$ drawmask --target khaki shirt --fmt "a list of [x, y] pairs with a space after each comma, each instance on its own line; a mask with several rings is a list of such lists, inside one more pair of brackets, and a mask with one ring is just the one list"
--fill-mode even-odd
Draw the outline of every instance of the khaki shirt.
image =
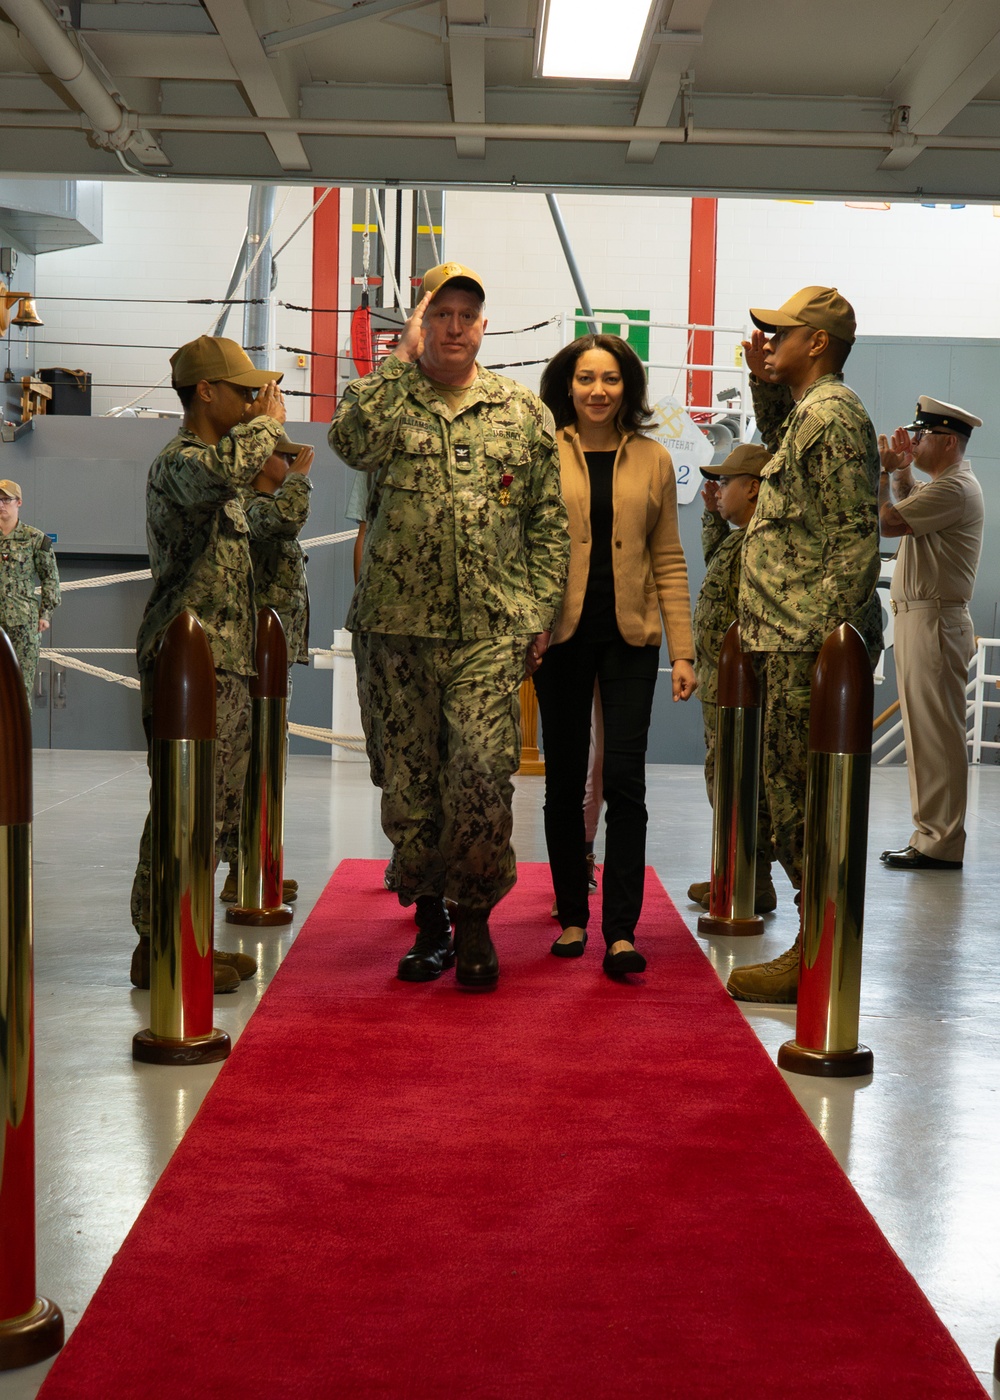
[[569, 541], [551, 416], [538, 397], [518, 384], [481, 367], [461, 406], [454, 410], [416, 366], [390, 355], [374, 372], [348, 386], [329, 431], [329, 443], [350, 466], [375, 474], [361, 573], [345, 624], [351, 630], [466, 641], [506, 636], [529, 637], [553, 626], [568, 573]]
[[151, 466], [147, 482], [147, 539], [153, 583], [137, 638], [137, 657], [140, 670], [151, 667], [159, 638], [184, 607], [194, 610], [206, 632], [216, 668], [239, 675], [254, 674], [254, 601], [246, 515], [239, 498], [240, 488], [249, 484], [269, 458], [284, 429], [268, 415], [235, 427], [213, 448], [185, 428], [170, 441]]
[[[56, 560], [51, 541], [45, 533], [19, 520], [8, 536], [0, 535], [0, 625], [37, 627], [40, 618], [48, 619], [60, 600], [60, 587]], [[35, 577], [41, 584], [41, 601], [35, 595]]]
[[717, 703], [719, 656], [723, 640], [730, 625], [737, 618], [742, 548], [747, 528], [733, 529], [716, 513], [705, 510], [702, 517], [702, 547], [707, 568], [695, 605], [693, 619], [695, 666], [699, 684], [698, 697], [705, 704]]
[[255, 612], [264, 607], [272, 607], [280, 618], [286, 637], [289, 664], [309, 664], [308, 637], [309, 601], [305, 564], [307, 559], [297, 538], [308, 517], [312, 481], [301, 473], [290, 473], [274, 493], [246, 490], [241, 494], [250, 534], [250, 553], [253, 571]]
[[875, 594], [880, 564], [876, 489], [880, 468], [875, 430], [859, 397], [836, 375], [827, 375], [813, 383], [796, 404], [787, 387], [751, 381], [754, 406], [762, 439], [773, 455], [765, 467], [755, 513], [746, 530], [739, 601], [741, 640], [744, 651], [817, 652], [834, 628], [847, 621], [858, 629], [871, 652], [882, 648], [881, 609]]
[[984, 525], [984, 504], [981, 486], [965, 461], [947, 469], [932, 481], [917, 485], [910, 495], [893, 504], [914, 534], [902, 537], [889, 595], [893, 601], [937, 600], [954, 603], [967, 603], [971, 600], [981, 551]]

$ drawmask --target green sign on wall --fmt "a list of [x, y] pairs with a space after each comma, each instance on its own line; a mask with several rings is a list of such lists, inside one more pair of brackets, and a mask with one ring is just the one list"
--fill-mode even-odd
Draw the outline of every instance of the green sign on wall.
[[[635, 351], [644, 364], [649, 362], [649, 326], [633, 324], [637, 321], [649, 321], [650, 314], [649, 309], [594, 308], [594, 319], [600, 318], [599, 328], [602, 333], [618, 335], [625, 340]], [[588, 333], [589, 328], [586, 320], [580, 319], [584, 314], [581, 308], [576, 307], [575, 335], [579, 337]], [[626, 326], [621, 320], [605, 319], [611, 317], [625, 318], [634, 323]]]

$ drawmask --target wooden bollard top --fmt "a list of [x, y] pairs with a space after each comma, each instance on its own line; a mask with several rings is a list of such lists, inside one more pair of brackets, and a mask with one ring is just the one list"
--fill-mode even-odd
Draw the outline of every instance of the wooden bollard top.
[[32, 746], [31, 723], [24, 680], [13, 646], [5, 631], [0, 628], [0, 826], [20, 825], [32, 822]]
[[170, 624], [163, 636], [154, 664], [152, 738], [171, 740], [212, 739], [216, 738], [216, 681], [214, 661], [206, 633], [195, 613], [186, 608]]
[[256, 675], [251, 679], [250, 690], [251, 697], [255, 699], [280, 699], [288, 697], [288, 671], [287, 642], [279, 616], [273, 608], [265, 607], [258, 610], [257, 619], [255, 662]]
[[742, 652], [738, 624], [735, 620], [727, 630], [720, 651], [718, 670], [717, 705], [729, 708], [759, 708], [759, 687], [750, 655]]
[[861, 755], [871, 754], [874, 689], [872, 669], [866, 646], [858, 630], [846, 622], [830, 634], [819, 653], [812, 679], [810, 712], [809, 748], [812, 752]]

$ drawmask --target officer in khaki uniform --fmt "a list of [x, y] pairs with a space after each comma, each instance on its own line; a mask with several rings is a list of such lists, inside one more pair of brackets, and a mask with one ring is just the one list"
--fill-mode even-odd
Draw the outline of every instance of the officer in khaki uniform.
[[[739, 598], [741, 645], [751, 653], [763, 693], [763, 771], [776, 853], [795, 890], [801, 890], [811, 677], [817, 656], [828, 635], [845, 621], [858, 628], [874, 665], [882, 646], [881, 611], [875, 592], [879, 569], [877, 498], [879, 459], [875, 430], [859, 397], [844, 383], [841, 371], [856, 337], [855, 311], [834, 287], [812, 286], [802, 289], [777, 310], [750, 309], [757, 329], [744, 345], [758, 427], [773, 456], [764, 468], [756, 510], [746, 530]], [[736, 1000], [793, 1003], [798, 999], [799, 941], [770, 963], [736, 968], [726, 985]]]
[[[728, 628], [737, 617], [743, 541], [756, 505], [762, 472], [771, 455], [762, 445], [741, 444], [718, 466], [700, 469], [704, 479], [701, 542], [707, 570], [694, 607], [693, 626], [698, 693], [702, 706], [706, 749], [705, 778], [710, 804], [714, 799], [718, 674], [719, 653]], [[774, 911], [777, 901], [770, 871], [774, 854], [766, 794], [762, 781], [760, 786], [756, 851], [755, 913]], [[687, 896], [707, 909], [709, 905], [710, 881], [691, 884]]]
[[[402, 981], [429, 982], [457, 959], [456, 979], [466, 986], [493, 986], [499, 964], [487, 925], [490, 911], [516, 881], [516, 863], [511, 845], [513, 776], [520, 759], [518, 692], [523, 676], [541, 662], [568, 575], [569, 539], [551, 414], [533, 393], [475, 362], [485, 329], [483, 280], [467, 267], [449, 262], [426, 273], [423, 298], [407, 322], [398, 347], [374, 372], [348, 386], [329, 433], [330, 444], [349, 465], [374, 475], [360, 576], [347, 619], [358, 669], [359, 698], [373, 780], [382, 790], [382, 827], [394, 847], [399, 901], [416, 907], [417, 940], [397, 968]], [[445, 899], [456, 905], [454, 951]]]
[[[249, 753], [250, 713], [249, 680], [254, 668], [254, 600], [246, 516], [239, 498], [240, 488], [252, 481], [272, 453], [286, 415], [277, 372], [257, 369], [242, 347], [229, 339], [204, 336], [180, 348], [171, 358], [173, 384], [184, 409], [183, 426], [152, 464], [146, 484], [147, 538], [153, 587], [138, 632], [137, 651], [143, 719], [148, 732], [152, 709], [152, 680], [156, 651], [165, 629], [184, 608], [192, 608], [205, 630], [216, 668], [216, 843], [227, 826], [238, 820]], [[149, 986], [150, 888], [150, 818], [146, 819], [132, 892], [131, 915], [139, 940], [132, 957], [131, 980], [136, 987]], [[215, 992], [233, 991], [257, 969], [249, 955], [215, 951]]]
[[[60, 587], [55, 555], [49, 537], [40, 530], [19, 520], [22, 492], [20, 484], [3, 478], [0, 482], [0, 625], [10, 638], [22, 672], [30, 709], [39, 653], [40, 633], [49, 630], [51, 613], [60, 602]], [[35, 596], [35, 578], [41, 585], [41, 601]]]
[[[889, 596], [894, 615], [894, 659], [907, 754], [914, 831], [906, 848], [882, 852], [881, 859], [890, 869], [960, 869], [964, 856], [968, 769], [966, 737], [966, 689], [975, 640], [969, 608], [982, 546], [985, 507], [981, 488], [964, 457], [970, 434], [983, 421], [966, 410], [922, 394], [913, 423], [878, 439], [882, 468], [879, 484], [880, 527], [883, 535], [902, 538]], [[932, 478], [926, 484], [913, 481], [911, 464]]]

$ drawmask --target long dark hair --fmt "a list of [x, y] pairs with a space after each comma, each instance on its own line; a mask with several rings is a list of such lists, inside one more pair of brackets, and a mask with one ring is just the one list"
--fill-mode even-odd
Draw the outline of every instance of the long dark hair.
[[617, 361], [622, 373], [623, 399], [615, 423], [621, 433], [640, 432], [654, 418], [647, 397], [647, 378], [641, 361], [631, 346], [617, 335], [601, 333], [581, 336], [560, 350], [550, 360], [541, 375], [540, 396], [553, 414], [558, 429], [577, 421], [570, 391], [577, 360], [587, 351], [597, 349], [610, 353]]

